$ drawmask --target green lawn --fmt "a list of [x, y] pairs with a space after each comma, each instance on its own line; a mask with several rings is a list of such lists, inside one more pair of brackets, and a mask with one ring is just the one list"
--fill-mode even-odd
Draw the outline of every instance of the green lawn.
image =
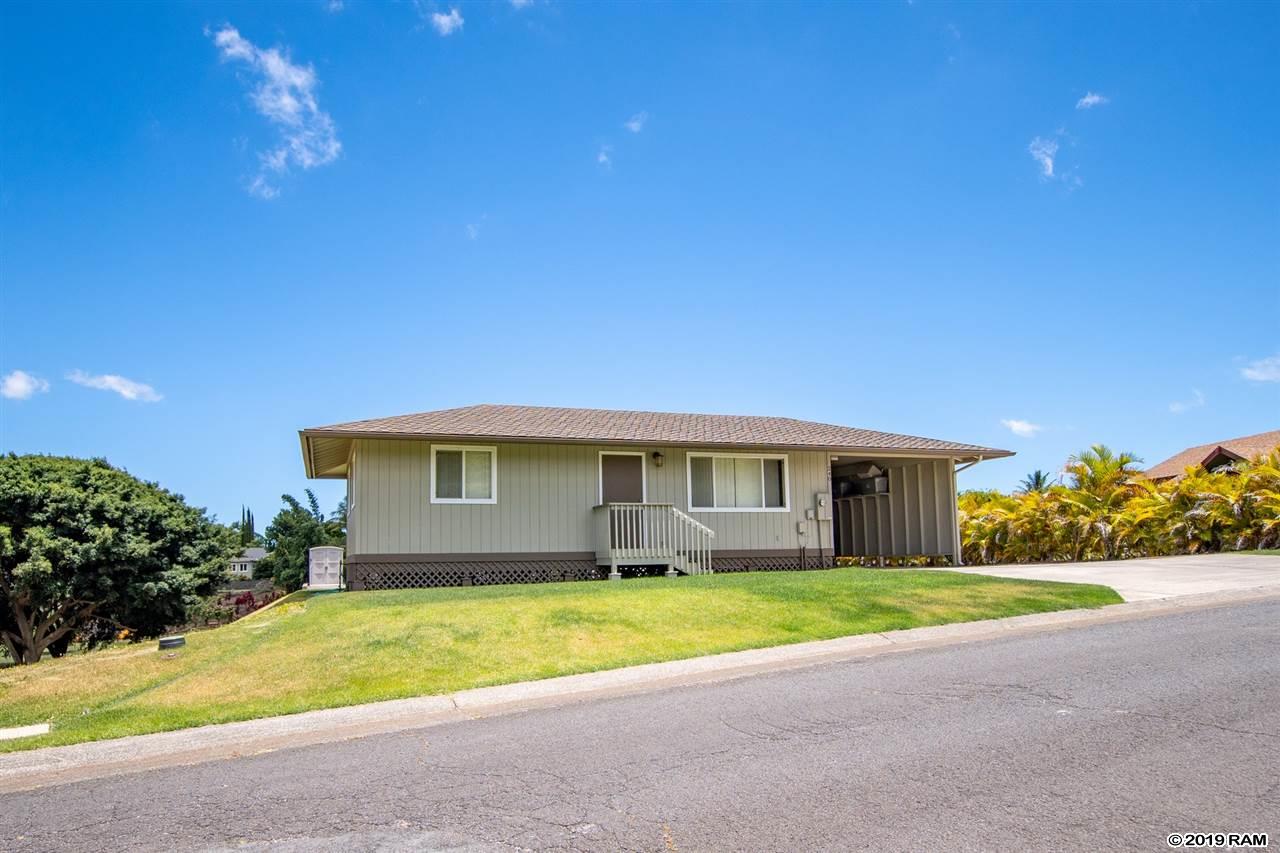
[[730, 651], [872, 632], [1116, 603], [1122, 599], [1107, 587], [1016, 580], [936, 571], [840, 569], [831, 571], [755, 573], [602, 582], [353, 593], [296, 594], [272, 608], [222, 628], [189, 634], [187, 646], [170, 658], [149, 642], [0, 670], [0, 727], [51, 722], [50, 735], [0, 743], [1, 752], [397, 698], [447, 693], [462, 689]]

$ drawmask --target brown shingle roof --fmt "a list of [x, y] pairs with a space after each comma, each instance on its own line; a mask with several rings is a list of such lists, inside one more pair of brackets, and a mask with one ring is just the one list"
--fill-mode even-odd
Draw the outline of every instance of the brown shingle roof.
[[1240, 458], [1251, 459], [1257, 455], [1266, 453], [1280, 446], [1280, 429], [1259, 434], [1210, 443], [1186, 449], [1154, 466], [1146, 471], [1146, 476], [1151, 479], [1181, 478], [1185, 473], [1186, 468], [1203, 464], [1217, 454], [1219, 448]]
[[522, 441], [661, 444], [695, 446], [806, 448], [865, 451], [905, 451], [931, 455], [951, 455], [997, 457], [1013, 455], [1009, 451], [946, 441], [776, 417], [688, 414], [487, 404], [343, 423], [303, 430], [303, 440], [336, 437], [432, 437], [458, 439], [475, 438]]

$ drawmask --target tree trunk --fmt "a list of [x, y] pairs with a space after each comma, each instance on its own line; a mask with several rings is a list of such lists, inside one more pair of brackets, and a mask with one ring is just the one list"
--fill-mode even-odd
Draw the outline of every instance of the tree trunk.
[[84, 602], [66, 601], [48, 617], [41, 621], [25, 607], [14, 602], [10, 606], [18, 632], [8, 631], [4, 633], [4, 641], [17, 664], [30, 664], [38, 662], [46, 649], [65, 640], [69, 645], [73, 629], [91, 615], [97, 604], [92, 604], [75, 610], [76, 605]]
[[68, 650], [73, 638], [72, 632], [67, 632], [61, 637], [49, 643], [47, 649], [51, 657], [55, 658], [60, 658], [64, 656]]

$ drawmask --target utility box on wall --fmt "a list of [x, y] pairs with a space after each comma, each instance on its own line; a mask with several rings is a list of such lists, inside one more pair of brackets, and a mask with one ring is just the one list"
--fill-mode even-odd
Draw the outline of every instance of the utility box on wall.
[[308, 581], [307, 586], [311, 589], [336, 589], [340, 588], [342, 581], [343, 548], [336, 546], [317, 546], [309, 549]]

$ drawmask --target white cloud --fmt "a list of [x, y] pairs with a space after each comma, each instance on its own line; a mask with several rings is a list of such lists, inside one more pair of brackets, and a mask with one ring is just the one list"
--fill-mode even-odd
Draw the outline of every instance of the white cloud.
[[1043, 427], [1025, 420], [1015, 419], [1002, 419], [1001, 424], [1018, 436], [1027, 438], [1034, 437], [1038, 432], [1042, 431]]
[[597, 164], [604, 168], [611, 168], [612, 164], [611, 156], [612, 146], [607, 144], [601, 146], [597, 154], [596, 160]]
[[640, 133], [644, 128], [649, 118], [647, 111], [641, 111], [633, 116], [624, 123], [624, 127], [629, 131], [633, 133]]
[[278, 188], [269, 182], [264, 174], [258, 174], [247, 184], [246, 189], [249, 194], [264, 200], [272, 200], [278, 197], [280, 193]]
[[330, 13], [338, 13], [344, 10], [344, 0], [326, 0], [325, 9]]
[[464, 19], [455, 6], [446, 13], [434, 12], [430, 14], [428, 19], [432, 27], [442, 36], [447, 36], [464, 27]]
[[257, 111], [279, 131], [280, 143], [276, 148], [259, 153], [260, 167], [258, 174], [248, 183], [247, 190], [258, 198], [271, 199], [279, 195], [274, 176], [285, 174], [292, 165], [306, 170], [333, 162], [342, 151], [331, 116], [319, 108], [316, 92], [319, 84], [313, 67], [297, 65], [291, 62], [287, 51], [277, 48], [261, 49], [242, 37], [236, 29], [227, 25], [212, 35], [223, 61], [243, 61], [257, 78], [249, 97]]
[[523, 9], [533, 4], [533, 0], [509, 0], [511, 6], [517, 9]]
[[91, 375], [77, 369], [67, 374], [66, 378], [75, 383], [86, 387], [115, 392], [128, 401], [157, 402], [164, 398], [152, 386], [112, 374]]
[[1251, 362], [1240, 369], [1241, 375], [1246, 379], [1257, 382], [1280, 382], [1280, 354]]
[[478, 224], [472, 223], [466, 225], [466, 231], [468, 238], [473, 241], [477, 240], [480, 234], [480, 228]]
[[1075, 109], [1080, 110], [1086, 110], [1098, 106], [1107, 104], [1109, 100], [1106, 96], [1093, 92], [1089, 92], [1077, 101]]
[[43, 393], [49, 391], [50, 385], [46, 380], [29, 374], [24, 371], [15, 369], [0, 379], [0, 396], [10, 399], [19, 400], [28, 399], [37, 393]]
[[1205, 405], [1206, 399], [1203, 393], [1198, 389], [1193, 389], [1191, 397], [1187, 400], [1175, 401], [1169, 404], [1168, 408], [1171, 413], [1180, 414], [1192, 409], [1198, 408]]
[[1057, 140], [1051, 138], [1047, 139], [1037, 135], [1028, 146], [1029, 153], [1039, 166], [1043, 178], [1054, 178], [1054, 170], [1055, 160], [1059, 147]]

